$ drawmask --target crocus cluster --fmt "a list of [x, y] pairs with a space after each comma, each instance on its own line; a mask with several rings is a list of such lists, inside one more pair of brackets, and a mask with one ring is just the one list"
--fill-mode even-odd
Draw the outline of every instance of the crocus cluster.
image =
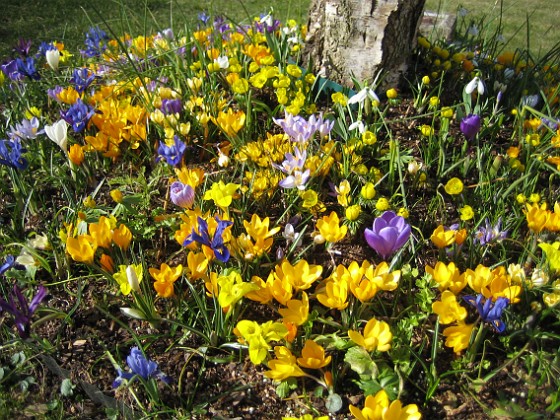
[[300, 116], [294, 116], [288, 113], [287, 112], [284, 119], [278, 119], [274, 118], [273, 121], [278, 125], [289, 135], [291, 140], [298, 143], [307, 143], [317, 131], [322, 136], [327, 136], [334, 126], [334, 121], [325, 120], [321, 114], [317, 117], [313, 115], [307, 120]]

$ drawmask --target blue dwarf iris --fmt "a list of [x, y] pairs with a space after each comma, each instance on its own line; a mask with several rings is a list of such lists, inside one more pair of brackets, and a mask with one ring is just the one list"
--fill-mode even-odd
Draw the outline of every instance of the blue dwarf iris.
[[69, 124], [70, 124], [75, 132], [78, 133], [84, 130], [91, 117], [94, 115], [94, 110], [86, 104], [80, 99], [77, 99], [75, 103], [66, 111], [61, 111], [60, 113], [62, 118]]
[[21, 338], [27, 338], [29, 334], [31, 319], [41, 302], [46, 296], [47, 292], [44, 286], [40, 285], [37, 292], [29, 304], [22, 292], [16, 284], [13, 289], [13, 290], [9, 297], [9, 302], [0, 297], [0, 309], [11, 314], [14, 318], [14, 322]]
[[70, 80], [74, 85], [75, 89], [78, 93], [82, 93], [89, 87], [96, 77], [94, 73], [87, 68], [81, 68], [73, 70], [73, 75]]
[[509, 300], [504, 297], [498, 297], [494, 303], [491, 298], [484, 300], [484, 296], [479, 293], [476, 297], [472, 296], [464, 296], [463, 299], [472, 306], [476, 308], [479, 315], [482, 320], [491, 324], [494, 329], [499, 333], [501, 333], [506, 329], [506, 324], [500, 319], [504, 310], [509, 305]]
[[187, 246], [193, 242], [197, 242], [210, 248], [213, 250], [214, 254], [218, 260], [225, 263], [229, 260], [230, 254], [229, 250], [224, 244], [222, 235], [227, 227], [233, 224], [233, 222], [221, 220], [217, 217], [215, 218], [218, 224], [213, 237], [211, 241], [208, 229], [208, 225], [206, 221], [200, 217], [198, 217], [198, 230], [200, 234], [193, 229], [191, 234], [184, 241], [183, 246]]
[[158, 154], [160, 155], [158, 159], [159, 160], [165, 159], [169, 165], [176, 166], [180, 164], [186, 149], [186, 144], [180, 140], [178, 136], [174, 136], [174, 143], [169, 145], [165, 142], [160, 142], [158, 149]]
[[113, 383], [113, 387], [117, 387], [120, 386], [123, 380], [131, 380], [136, 376], [146, 380], [153, 379], [159, 379], [168, 384], [171, 382], [171, 378], [160, 371], [157, 363], [146, 358], [138, 347], [133, 347], [129, 355], [126, 359], [128, 365], [130, 369], [130, 372], [125, 372], [119, 368], [117, 369], [118, 375]]
[[6, 165], [11, 167], [15, 169], [23, 170], [27, 168], [28, 164], [27, 160], [21, 155], [27, 151], [21, 144], [18, 138], [12, 140], [0, 140], [0, 164]]

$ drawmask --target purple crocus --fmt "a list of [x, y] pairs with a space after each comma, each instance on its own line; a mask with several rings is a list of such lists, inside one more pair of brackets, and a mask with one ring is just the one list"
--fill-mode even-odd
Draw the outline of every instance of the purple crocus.
[[16, 123], [14, 127], [10, 127], [9, 136], [13, 139], [18, 138], [22, 140], [30, 140], [34, 139], [39, 135], [44, 133], [44, 130], [40, 130], [40, 122], [37, 117], [33, 117], [30, 119], [23, 119], [20, 123]]
[[480, 131], [481, 125], [481, 119], [479, 115], [474, 114], [470, 114], [463, 118], [460, 124], [460, 129], [461, 131], [469, 141], [472, 141], [476, 135]]
[[392, 211], [386, 211], [381, 216], [376, 218], [373, 223], [372, 229], [365, 229], [364, 235], [367, 242], [382, 258], [386, 260], [390, 256], [402, 247], [407, 241], [411, 233], [411, 227], [402, 216], [398, 216]]
[[230, 221], [220, 220], [216, 215], [215, 219], [218, 224], [213, 237], [211, 241], [208, 229], [208, 225], [206, 221], [200, 217], [197, 218], [198, 222], [198, 234], [193, 227], [192, 233], [184, 240], [183, 246], [188, 246], [193, 242], [197, 242], [210, 248], [213, 250], [214, 254], [218, 260], [224, 263], [228, 261], [230, 257], [230, 252], [224, 243], [222, 235], [227, 227], [234, 223]]
[[497, 222], [493, 227], [487, 219], [485, 221], [485, 226], [479, 228], [475, 234], [475, 239], [473, 240], [481, 245], [486, 245], [492, 242], [496, 241], [500, 241], [507, 237], [507, 230], [501, 230], [501, 225], [502, 221], [500, 217]]
[[490, 323], [496, 332], [501, 333], [505, 330], [506, 326], [504, 322], [500, 319], [504, 310], [509, 305], [509, 299], [499, 296], [494, 303], [491, 298], [485, 299], [482, 294], [478, 294], [476, 297], [472, 296], [464, 296], [463, 298], [466, 302], [475, 307], [481, 319], [485, 322]]
[[322, 137], [327, 136], [334, 126], [334, 121], [324, 120], [322, 114], [316, 116], [312, 114], [308, 120], [300, 116], [294, 116], [288, 113], [287, 112], [284, 119], [277, 119], [273, 118], [273, 121], [283, 129], [290, 137], [293, 142], [304, 143], [311, 139], [316, 132], [319, 132]]
[[21, 338], [25, 338], [29, 337], [29, 329], [32, 317], [39, 305], [46, 296], [47, 292], [45, 287], [41, 285], [29, 304], [22, 292], [17, 285], [14, 285], [13, 291], [10, 293], [9, 302], [0, 297], [0, 309], [11, 314], [14, 318], [14, 322]]
[[23, 56], [28, 56], [30, 52], [32, 44], [32, 40], [26, 40], [22, 38], [19, 38], [17, 44], [13, 47], [14, 52], [15, 52]]
[[181, 112], [182, 110], [182, 101], [179, 99], [163, 99], [162, 102], [161, 107], [161, 111], [166, 115], [173, 114], [177, 114]]
[[72, 126], [73, 129], [77, 134], [85, 129], [87, 124], [95, 112], [91, 107], [85, 104], [79, 97], [74, 104], [66, 111], [60, 111], [61, 116], [68, 124]]
[[19, 70], [17, 60], [13, 59], [13, 60], [8, 61], [1, 65], [0, 64], [0, 68], [5, 75], [11, 80], [16, 82], [19, 81], [23, 80], [24, 76]]
[[125, 372], [119, 368], [117, 369], [118, 375], [112, 384], [115, 388], [121, 385], [122, 381], [125, 380], [129, 381], [138, 376], [144, 380], [155, 379], [159, 379], [167, 384], [171, 383], [172, 379], [160, 371], [157, 363], [146, 358], [138, 347], [133, 347], [129, 355], [126, 359], [128, 365], [130, 369], [130, 372]]
[[159, 143], [158, 150], [159, 157], [157, 160], [165, 159], [169, 165], [176, 166], [180, 164], [184, 153], [186, 149], [186, 145], [183, 141], [182, 142], [176, 134], [174, 137], [174, 143], [170, 145], [163, 141]]
[[170, 189], [170, 198], [173, 203], [178, 206], [184, 208], [190, 208], [193, 206], [195, 197], [195, 192], [193, 188], [188, 184], [184, 184], [180, 181], [176, 181], [171, 184]]

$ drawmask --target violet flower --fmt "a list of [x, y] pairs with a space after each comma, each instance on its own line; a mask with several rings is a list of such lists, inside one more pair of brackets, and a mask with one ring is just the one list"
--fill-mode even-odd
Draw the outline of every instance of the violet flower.
[[23, 153], [27, 151], [22, 145], [19, 139], [8, 140], [0, 140], [0, 164], [6, 165], [15, 169], [22, 170], [26, 169], [28, 165], [28, 161], [23, 157]]
[[157, 160], [165, 159], [169, 165], [176, 166], [180, 164], [184, 153], [186, 149], [186, 144], [180, 140], [178, 136], [174, 135], [174, 144], [169, 145], [164, 141], [159, 143], [158, 152], [159, 156]]
[[85, 68], [74, 69], [72, 77], [70, 80], [71, 83], [73, 83], [76, 91], [81, 94], [88, 88], [95, 79], [95, 75], [90, 69], [83, 67]]
[[18, 286], [15, 284], [13, 290], [9, 297], [9, 302], [0, 297], [0, 309], [11, 314], [14, 318], [14, 322], [21, 338], [25, 338], [29, 337], [29, 332], [31, 320], [32, 317], [41, 302], [46, 296], [47, 291], [45, 287], [41, 285], [30, 303], [28, 303]]
[[161, 106], [161, 110], [165, 115], [174, 114], [179, 114], [182, 110], [182, 101], [179, 99], [163, 99], [162, 102]]
[[474, 114], [470, 114], [463, 118], [460, 124], [460, 129], [461, 131], [469, 141], [472, 141], [476, 135], [480, 131], [481, 125], [481, 119], [479, 115]]
[[13, 59], [1, 65], [0, 64], [0, 68], [5, 75], [11, 80], [17, 82], [23, 80], [24, 76], [19, 70], [17, 62], [15, 59]]
[[171, 184], [170, 189], [170, 198], [173, 203], [178, 206], [184, 208], [190, 208], [193, 206], [195, 197], [195, 192], [193, 188], [188, 184], [184, 184], [180, 181], [176, 181]]
[[60, 111], [61, 116], [68, 124], [72, 126], [73, 129], [77, 134], [85, 129], [87, 124], [95, 112], [91, 107], [85, 104], [79, 97], [74, 104], [66, 111]]
[[2, 275], [10, 269], [14, 267], [16, 263], [15, 258], [13, 255], [7, 255], [4, 263], [0, 267], [0, 275]]
[[475, 234], [475, 242], [478, 242], [481, 246], [486, 245], [492, 242], [496, 241], [500, 241], [507, 237], [507, 230], [501, 230], [501, 225], [502, 221], [500, 216], [497, 222], [493, 227], [486, 218], [485, 222], [485, 226], [479, 228]]
[[464, 296], [463, 299], [468, 303], [477, 309], [480, 317], [484, 322], [490, 323], [496, 332], [501, 333], [505, 330], [506, 326], [504, 322], [500, 319], [504, 310], [509, 305], [509, 299], [499, 296], [494, 303], [491, 298], [488, 298], [483, 301], [484, 297], [482, 294], [478, 294], [476, 298], [473, 296]]
[[310, 140], [317, 131], [323, 136], [328, 135], [334, 126], [334, 121], [324, 120], [321, 113], [317, 118], [314, 114], [307, 120], [300, 116], [294, 116], [288, 113], [287, 112], [284, 119], [277, 119], [273, 118], [273, 121], [283, 129], [290, 137], [293, 142], [304, 143]]
[[187, 246], [193, 242], [197, 242], [210, 248], [213, 250], [214, 254], [218, 260], [224, 263], [228, 261], [230, 257], [230, 252], [224, 243], [222, 235], [227, 227], [234, 223], [230, 221], [220, 220], [216, 215], [215, 219], [218, 224], [213, 237], [211, 241], [208, 229], [208, 225], [206, 221], [200, 217], [198, 217], [198, 230], [200, 234], [196, 232], [194, 227], [191, 234], [187, 237], [183, 243], [183, 246]]
[[9, 135], [11, 139], [18, 138], [24, 140], [31, 140], [36, 138], [36, 137], [44, 132], [44, 130], [40, 130], [40, 123], [38, 117], [33, 117], [29, 120], [24, 118], [20, 123], [16, 123], [14, 127], [10, 127]]
[[13, 51], [23, 56], [27, 56], [29, 55], [32, 44], [32, 40], [26, 40], [22, 38], [19, 38], [17, 44], [14, 46]]
[[398, 216], [392, 211], [386, 211], [381, 216], [376, 218], [373, 223], [372, 229], [365, 229], [364, 236], [369, 246], [371, 247], [385, 260], [403, 246], [407, 241], [411, 233], [411, 227], [402, 216]]
[[138, 347], [133, 347], [129, 355], [126, 359], [128, 365], [130, 369], [130, 372], [125, 372], [119, 368], [117, 369], [118, 375], [112, 385], [115, 388], [121, 385], [122, 381], [125, 380], [129, 381], [134, 379], [136, 376], [146, 380], [152, 379], [152, 378], [161, 380], [167, 384], [171, 383], [172, 379], [160, 371], [157, 363], [146, 358]]
[[30, 78], [34, 80], [39, 80], [40, 76], [36, 68], [34, 58], [29, 57], [25, 59], [19, 58], [16, 59], [16, 62], [19, 73]]
[[91, 27], [87, 33], [85, 41], [86, 49], [81, 51], [81, 55], [88, 57], [96, 57], [101, 55], [101, 54], [107, 47], [105, 44], [108, 39], [109, 39], [106, 33], [98, 27]]
[[273, 163], [272, 166], [277, 169], [289, 175], [293, 173], [294, 171], [303, 169], [307, 156], [307, 150], [300, 151], [297, 146], [294, 149], [294, 154], [289, 152], [285, 153], [285, 160], [280, 165]]

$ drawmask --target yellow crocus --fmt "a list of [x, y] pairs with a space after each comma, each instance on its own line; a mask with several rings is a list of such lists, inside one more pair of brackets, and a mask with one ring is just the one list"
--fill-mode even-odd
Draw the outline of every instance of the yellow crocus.
[[306, 340], [304, 347], [303, 347], [301, 357], [297, 359], [297, 363], [302, 367], [312, 369], [319, 369], [328, 365], [331, 361], [332, 356], [325, 357], [325, 351], [323, 347], [312, 340]]
[[206, 200], [214, 200], [215, 205], [223, 209], [229, 207], [233, 199], [236, 192], [240, 186], [239, 184], [230, 183], [226, 184], [221, 180], [213, 183], [210, 189], [205, 192], [203, 199]]
[[443, 334], [446, 338], [445, 345], [448, 347], [452, 347], [455, 353], [459, 353], [463, 350], [467, 348], [469, 344], [471, 335], [475, 324], [466, 324], [463, 322], [459, 322], [457, 326], [452, 326], [448, 327], [443, 330]]
[[275, 274], [278, 279], [285, 280], [290, 283], [290, 284], [296, 291], [308, 289], [315, 281], [319, 279], [322, 273], [323, 267], [318, 265], [311, 265], [305, 260], [300, 260], [293, 266], [289, 261], [285, 260], [280, 264], [276, 265]]
[[189, 275], [189, 279], [195, 280], [207, 277], [207, 272], [209, 261], [207, 257], [202, 253], [198, 253], [193, 251], [189, 251], [187, 258], [187, 267]]
[[96, 243], [97, 247], [109, 248], [111, 244], [113, 234], [112, 236], [111, 221], [107, 217], [101, 216], [97, 223], [90, 223], [88, 227], [90, 235]]
[[440, 291], [450, 290], [456, 295], [466, 286], [467, 282], [466, 276], [462, 275], [453, 261], [448, 264], [438, 261], [434, 267], [426, 266], [425, 269], [428, 274], [430, 274], [437, 283]]
[[433, 232], [430, 238], [431, 241], [440, 249], [444, 248], [451, 245], [455, 242], [457, 231], [453, 230], [445, 230], [444, 225], [439, 225]]
[[462, 321], [466, 318], [467, 314], [467, 309], [458, 304], [456, 296], [453, 292], [447, 290], [442, 293], [441, 300], [437, 301], [432, 304], [432, 311], [438, 315], [441, 323], [444, 324], [448, 324], [452, 323], [456, 321]]
[[317, 221], [316, 227], [319, 232], [324, 239], [328, 242], [333, 243], [341, 241], [347, 235], [348, 227], [344, 225], [340, 226], [340, 220], [337, 214], [333, 211], [329, 216], [324, 216]]
[[122, 250], [126, 250], [129, 246], [131, 242], [132, 238], [132, 234], [128, 227], [124, 224], [120, 224], [118, 228], [114, 229], [112, 233], [112, 241]]
[[540, 207], [538, 204], [527, 204], [527, 210], [525, 213], [529, 229], [535, 233], [540, 233], [545, 227], [547, 223], [550, 216], [550, 212], [546, 208], [546, 204], [542, 204]]
[[350, 339], [361, 347], [365, 348], [369, 352], [376, 350], [382, 352], [387, 351], [391, 348], [392, 334], [389, 326], [386, 322], [371, 318], [366, 324], [363, 334], [353, 330], [348, 330], [348, 335]]
[[306, 373], [297, 365], [296, 358], [290, 351], [289, 349], [284, 346], [276, 346], [274, 349], [276, 358], [268, 362], [269, 371], [265, 372], [264, 375], [269, 378], [277, 381], [281, 381], [293, 377], [297, 377], [306, 376]]
[[348, 282], [342, 279], [338, 280], [330, 279], [325, 284], [323, 288], [321, 288], [321, 292], [316, 295], [317, 298], [321, 304], [331, 309], [343, 310], [347, 307], [349, 303], [347, 299], [348, 297]]
[[304, 292], [302, 292], [302, 300], [297, 300], [293, 299], [288, 301], [286, 305], [288, 308], [280, 308], [278, 311], [283, 318], [284, 322], [289, 322], [299, 326], [303, 325], [307, 321], [309, 313], [309, 300], [307, 294]]
[[71, 237], [67, 237], [66, 242], [66, 249], [74, 261], [90, 264], [93, 262], [94, 256], [97, 246], [95, 240], [89, 235], [81, 235], [76, 238]]
[[358, 407], [351, 405], [349, 407], [351, 413], [357, 420], [391, 420], [395, 419], [404, 420], [420, 420], [422, 416], [421, 415], [416, 404], [410, 404], [403, 407], [400, 400], [389, 401], [388, 395], [383, 388], [374, 395], [368, 395], [365, 400], [364, 407], [361, 411]]
[[168, 298], [174, 295], [174, 283], [181, 275], [184, 267], [180, 264], [175, 267], [171, 267], [165, 263], [161, 263], [160, 269], [153, 268], [149, 268], [149, 273], [155, 280], [154, 284], [154, 288], [160, 297]]
[[226, 277], [225, 275], [217, 277], [217, 283], [219, 287], [218, 302], [224, 310], [228, 310], [245, 295], [250, 292], [257, 289], [257, 285], [248, 282], [244, 282], [239, 272], [235, 271], [231, 271]]

